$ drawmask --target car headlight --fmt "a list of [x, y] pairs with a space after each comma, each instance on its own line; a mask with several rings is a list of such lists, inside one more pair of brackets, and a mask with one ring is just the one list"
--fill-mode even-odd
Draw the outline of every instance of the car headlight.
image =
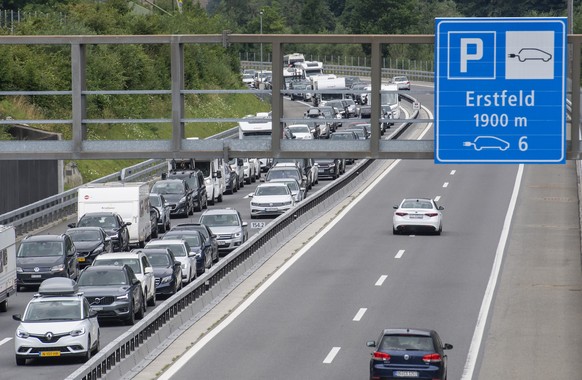
[[250, 202], [251, 206], [259, 206], [259, 204], [255, 202], [251, 202], [251, 204]]
[[25, 339], [29, 337], [29, 333], [26, 331], [21, 329], [17, 329], [16, 334], [17, 337]]
[[238, 233], [234, 233], [233, 236], [236, 238], [240, 238], [242, 236], [242, 232], [236, 232]]
[[187, 202], [187, 198], [186, 197], [182, 197], [178, 203], [181, 204], [185, 203]]
[[288, 201], [283, 203], [284, 206], [291, 205], [292, 203], [292, 201]]
[[96, 248], [91, 252], [91, 254], [96, 255], [97, 255], [103, 252], [103, 246], [100, 246]]
[[116, 297], [117, 300], [128, 300], [129, 298], [129, 294], [127, 293], [123, 295], [121, 295]]
[[70, 335], [74, 337], [84, 335], [86, 331], [84, 327], [70, 331]]
[[161, 279], [161, 283], [170, 283], [172, 281], [172, 277], [171, 275], [169, 276], [164, 277]]
[[61, 264], [51, 267], [51, 272], [60, 272], [65, 270], [65, 266], [64, 264]]
[[21, 267], [16, 267], [16, 271], [20, 273], [24, 272], [23, 271]]

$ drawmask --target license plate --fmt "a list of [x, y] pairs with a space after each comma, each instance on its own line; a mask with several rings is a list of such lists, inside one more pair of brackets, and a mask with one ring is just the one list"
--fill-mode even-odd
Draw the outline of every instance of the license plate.
[[102, 311], [103, 309], [103, 307], [101, 306], [91, 306], [90, 308], [95, 311]]
[[83, 257], [78, 257], [78, 262], [85, 262], [86, 259]]
[[412, 378], [420, 376], [418, 375], [420, 374], [416, 371], [395, 371], [394, 374], [395, 377], [403, 377]]
[[39, 274], [33, 274], [32, 273], [31, 278], [41, 278], [41, 275]]
[[218, 245], [221, 246], [227, 245], [227, 243], [222, 241], [220, 241], [219, 240]]
[[59, 351], [44, 351], [40, 353], [41, 358], [42, 357], [56, 357], [61, 355], [61, 352]]
[[422, 219], [423, 217], [423, 215], [418, 215], [412, 214], [411, 216], [410, 214], [410, 219]]
[[266, 211], [269, 212], [274, 212], [278, 211], [278, 209], [273, 207], [270, 207], [266, 208]]

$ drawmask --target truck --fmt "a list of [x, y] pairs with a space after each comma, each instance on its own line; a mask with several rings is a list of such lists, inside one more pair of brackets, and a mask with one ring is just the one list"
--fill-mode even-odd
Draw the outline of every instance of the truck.
[[113, 212], [117, 213], [122, 217], [123, 221], [132, 223], [128, 226], [129, 238], [129, 244], [143, 247], [151, 238], [152, 228], [151, 224], [149, 194], [150, 190], [150, 185], [146, 182], [109, 182], [107, 183], [93, 183], [84, 185], [78, 189], [78, 220], [86, 213], [93, 212]]
[[16, 294], [17, 283], [16, 254], [16, 243], [15, 230], [13, 226], [0, 225], [0, 312], [6, 312], [8, 305], [8, 298]]

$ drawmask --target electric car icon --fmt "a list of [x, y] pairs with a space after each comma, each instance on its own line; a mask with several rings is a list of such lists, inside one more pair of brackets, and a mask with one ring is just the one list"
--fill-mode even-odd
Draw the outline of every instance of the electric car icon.
[[463, 142], [463, 147], [473, 147], [476, 151], [480, 151], [484, 149], [497, 149], [501, 151], [506, 151], [511, 145], [506, 141], [497, 137], [491, 136], [477, 136], [473, 142], [469, 141]]
[[508, 58], [518, 58], [519, 62], [524, 62], [530, 60], [540, 60], [544, 62], [548, 62], [552, 59], [552, 55], [540, 49], [536, 48], [523, 48], [516, 54], [512, 53], [508, 54]]

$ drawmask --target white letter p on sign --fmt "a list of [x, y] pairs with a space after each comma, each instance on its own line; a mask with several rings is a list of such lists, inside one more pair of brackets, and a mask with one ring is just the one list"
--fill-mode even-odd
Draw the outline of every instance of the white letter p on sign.
[[[461, 38], [460, 41], [461, 46], [460, 55], [460, 72], [465, 73], [467, 72], [467, 62], [470, 60], [480, 60], [483, 56], [483, 40], [478, 38]], [[474, 53], [468, 53], [468, 47], [471, 46], [475, 48]]]

